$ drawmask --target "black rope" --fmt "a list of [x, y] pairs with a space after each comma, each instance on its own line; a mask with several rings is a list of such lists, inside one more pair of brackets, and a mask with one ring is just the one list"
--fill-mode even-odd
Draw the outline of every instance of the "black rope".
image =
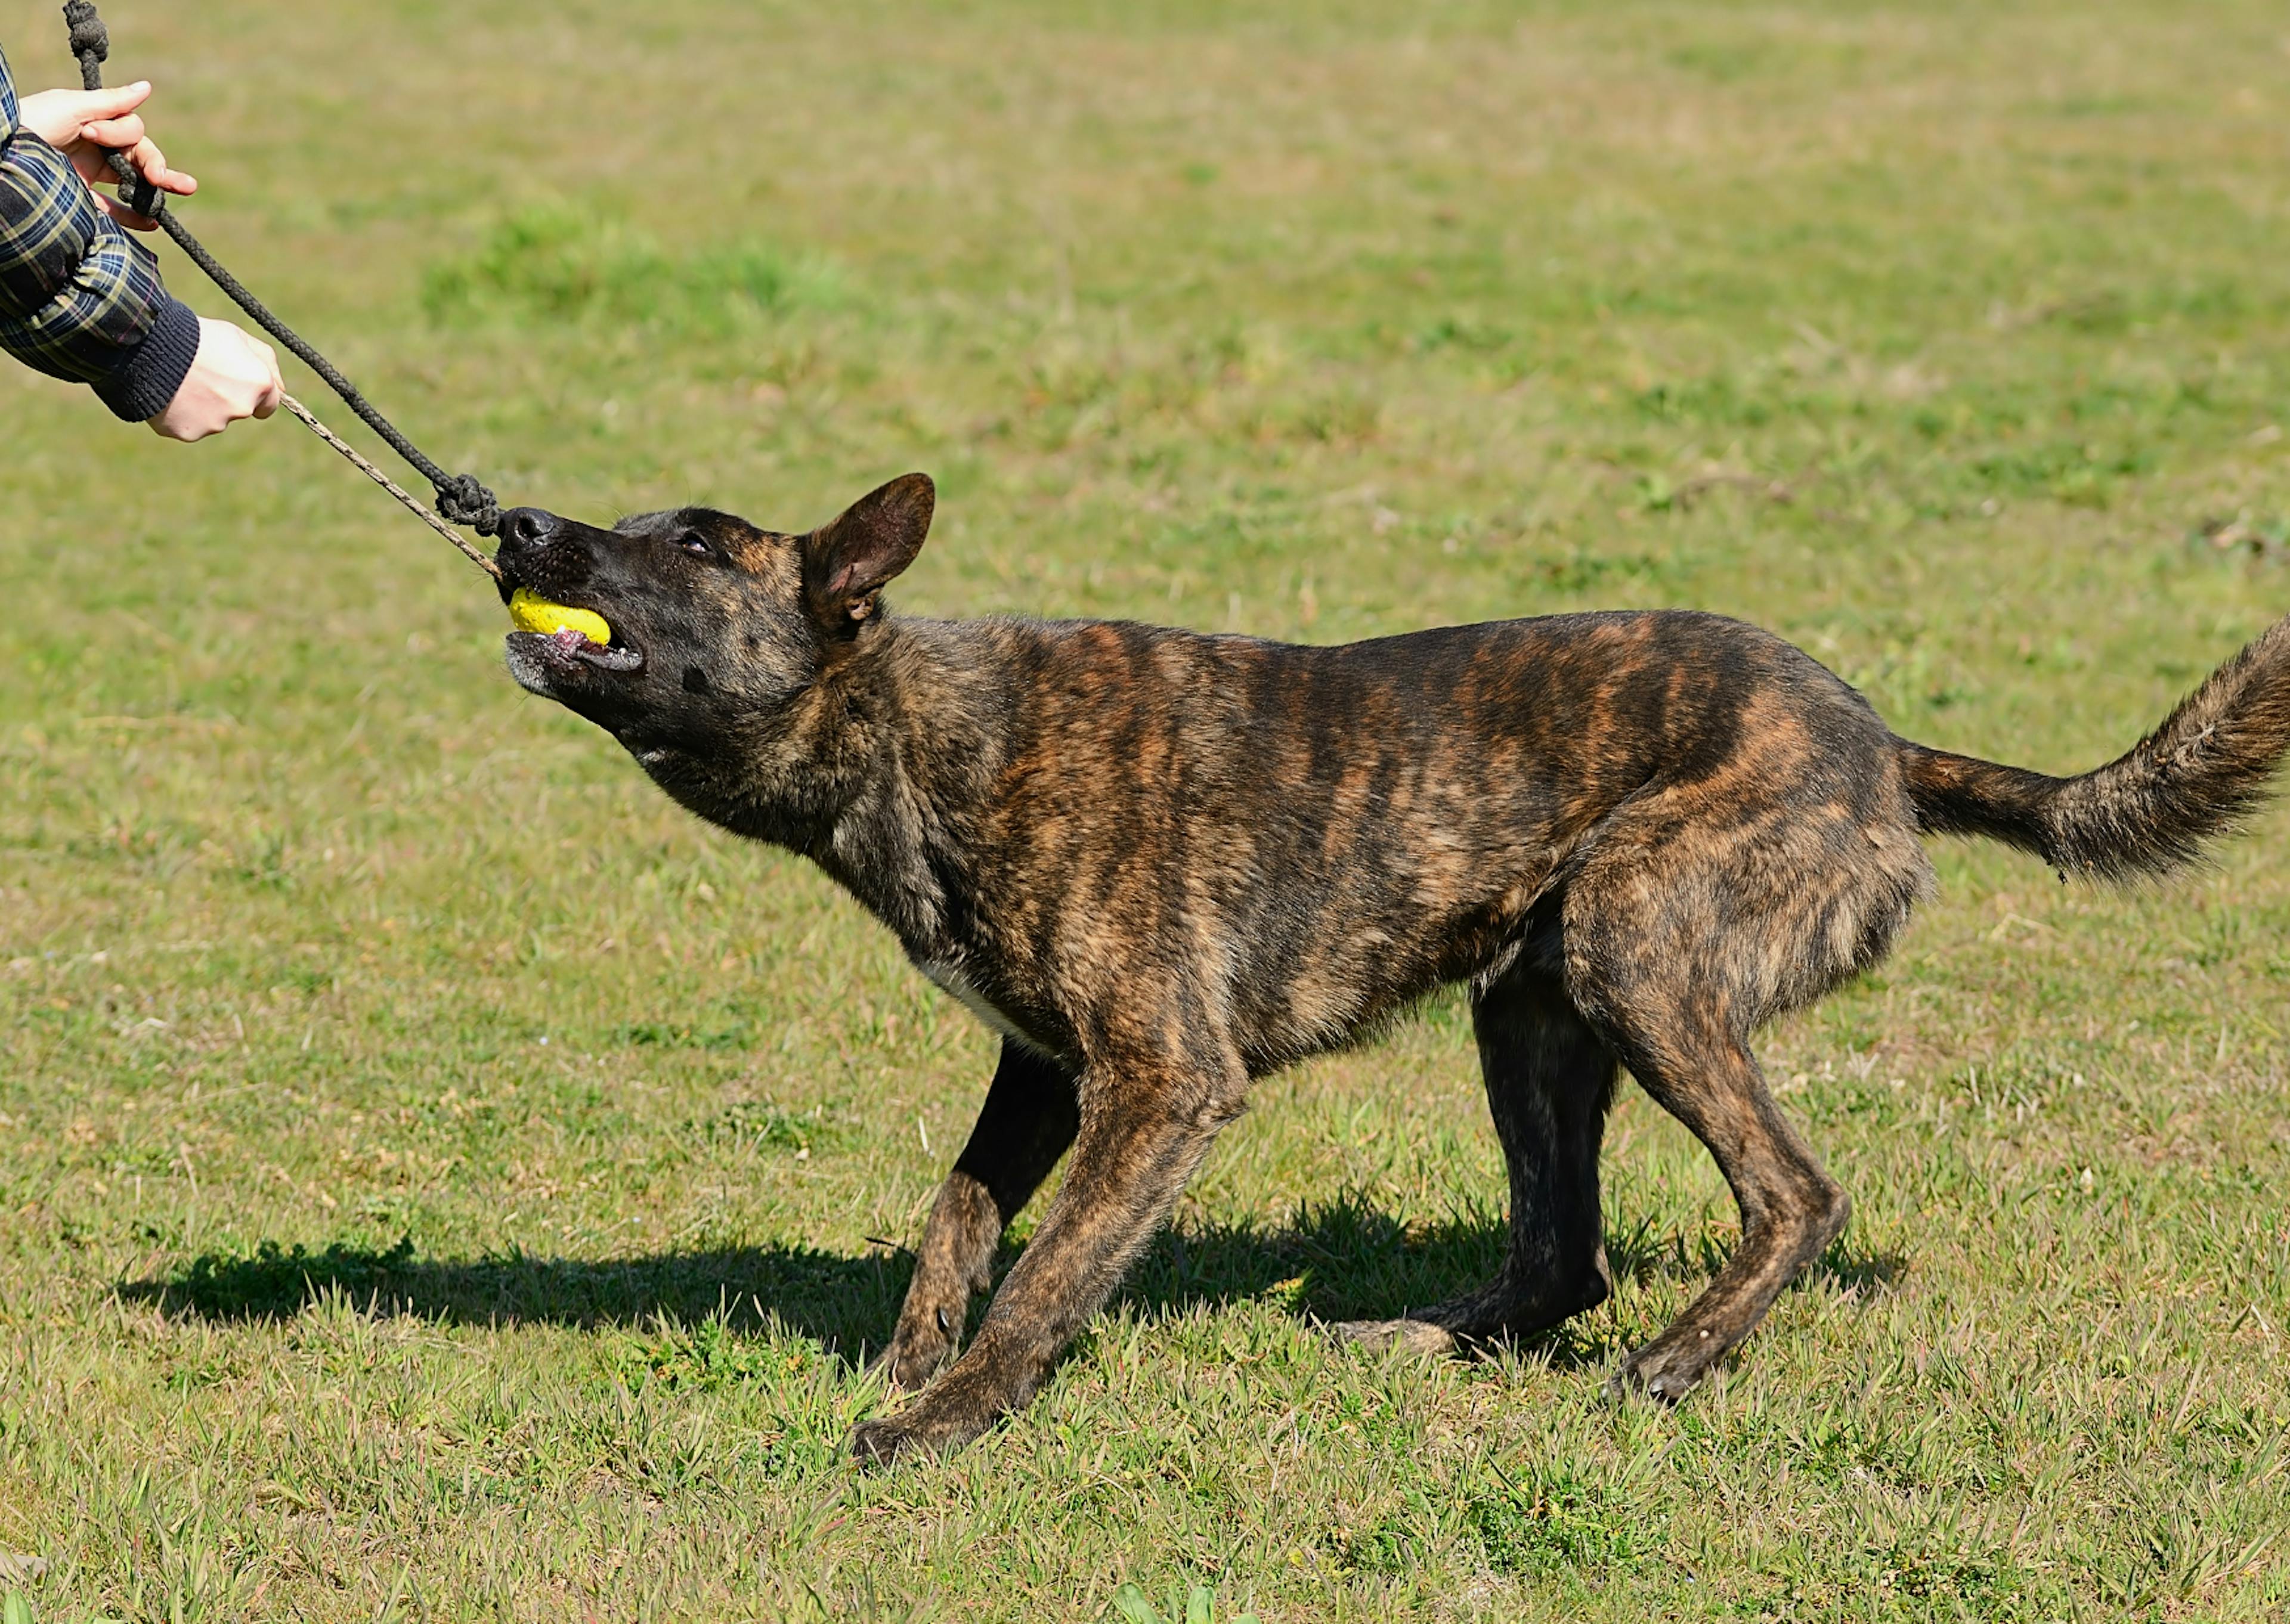
[[[445, 473], [384, 417], [329, 360], [275, 315], [204, 248], [166, 205], [166, 198], [137, 172], [125, 156], [115, 150], [107, 156], [119, 179], [121, 201], [133, 212], [156, 220], [188, 257], [258, 324], [310, 367], [379, 436], [436, 490], [436, 510], [452, 523], [467, 525], [485, 536], [498, 532], [500, 508], [495, 495], [472, 475]], [[62, 9], [69, 31], [70, 49], [79, 62], [85, 90], [102, 89], [102, 68], [108, 52], [108, 31], [92, 0], [68, 0]]]

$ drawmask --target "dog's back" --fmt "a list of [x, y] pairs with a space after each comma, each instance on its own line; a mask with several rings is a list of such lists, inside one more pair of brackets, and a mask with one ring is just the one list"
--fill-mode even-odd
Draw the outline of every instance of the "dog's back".
[[1685, 837], [1707, 842], [1750, 821], [1792, 824], [1810, 865], [1859, 867], [1882, 852], [1921, 868], [1889, 732], [1854, 691], [1792, 646], [1751, 626], [1710, 614], [1670, 612], [1580, 614], [1443, 628], [1338, 646], [1303, 646], [1110, 622], [905, 622], [901, 630], [989, 671], [1007, 707], [986, 747], [993, 761], [963, 856], [992, 969], [980, 973], [1052, 1040], [1070, 990], [1035, 982], [1079, 961], [1133, 979], [1141, 943], [1232, 1019], [1252, 1071], [1265, 1070], [1332, 1043], [1432, 986], [1486, 972], [1527, 943], [1529, 918], [1557, 905], [1568, 876], [1619, 806], [1658, 793], [1670, 796]]

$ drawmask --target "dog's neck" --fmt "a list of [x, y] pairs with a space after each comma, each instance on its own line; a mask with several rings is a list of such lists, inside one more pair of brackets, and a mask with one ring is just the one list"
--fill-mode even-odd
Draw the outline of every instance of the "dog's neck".
[[970, 831], [1008, 745], [1008, 694], [975, 639], [958, 638], [951, 623], [885, 616], [782, 712], [723, 751], [636, 750], [640, 762], [661, 787], [689, 809], [725, 828], [807, 855], [893, 931], [917, 957], [948, 956], [968, 913], [968, 876], [959, 854], [975, 849]]

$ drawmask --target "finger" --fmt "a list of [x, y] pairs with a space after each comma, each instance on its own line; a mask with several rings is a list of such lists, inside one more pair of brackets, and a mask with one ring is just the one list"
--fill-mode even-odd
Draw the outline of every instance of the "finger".
[[161, 148], [147, 138], [140, 140], [128, 156], [141, 175], [157, 189], [182, 196], [188, 196], [196, 191], [197, 183], [193, 175], [169, 168]]
[[82, 170], [92, 171], [107, 180], [116, 178], [113, 157], [121, 158], [145, 179], [156, 184], [157, 175], [164, 172], [164, 158], [156, 146], [147, 137], [139, 133], [132, 141], [118, 142], [99, 141], [94, 133], [98, 126], [90, 126], [88, 145], [109, 149], [92, 153], [83, 148]]
[[94, 192], [93, 196], [100, 210], [115, 221], [131, 229], [148, 232], [157, 229], [157, 222], [153, 219], [139, 214], [104, 194]]
[[127, 155], [131, 163], [146, 181], [157, 188], [170, 172], [162, 152], [156, 143], [147, 138], [139, 141]]
[[151, 95], [152, 86], [148, 81], [138, 81], [127, 84], [89, 92], [67, 92], [60, 93], [59, 105], [81, 131], [92, 124], [124, 117], [139, 107]]
[[146, 140], [147, 128], [140, 116], [132, 114], [120, 117], [90, 121], [81, 127], [81, 138], [101, 147], [125, 150]]
[[[194, 177], [167, 168], [162, 151], [147, 138], [140, 140], [134, 147], [122, 155], [145, 182], [160, 191], [185, 196], [196, 192], [197, 184]], [[108, 183], [116, 178], [106, 165], [95, 161], [81, 165], [83, 175], [92, 184], [99, 180]], [[156, 224], [142, 215], [114, 212], [114, 217], [131, 223], [143, 222], [135, 228], [150, 229]]]
[[152, 82], [139, 80], [123, 85], [81, 92], [91, 101], [87, 116], [91, 118], [111, 118], [124, 116], [140, 106], [152, 93]]

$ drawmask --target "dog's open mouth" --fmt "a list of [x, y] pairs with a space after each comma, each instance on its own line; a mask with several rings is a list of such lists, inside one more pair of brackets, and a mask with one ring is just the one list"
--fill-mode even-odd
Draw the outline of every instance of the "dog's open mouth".
[[598, 645], [576, 630], [567, 628], [550, 633], [511, 633], [511, 639], [532, 644], [547, 662], [561, 667], [584, 666], [606, 672], [629, 673], [639, 669], [644, 662], [638, 651], [613, 644]]
[[624, 644], [602, 615], [594, 611], [554, 602], [520, 585], [510, 592], [508, 604], [515, 628], [508, 639], [513, 651], [520, 646], [547, 666], [567, 670], [582, 666], [611, 673], [631, 673], [643, 666], [642, 652]]

